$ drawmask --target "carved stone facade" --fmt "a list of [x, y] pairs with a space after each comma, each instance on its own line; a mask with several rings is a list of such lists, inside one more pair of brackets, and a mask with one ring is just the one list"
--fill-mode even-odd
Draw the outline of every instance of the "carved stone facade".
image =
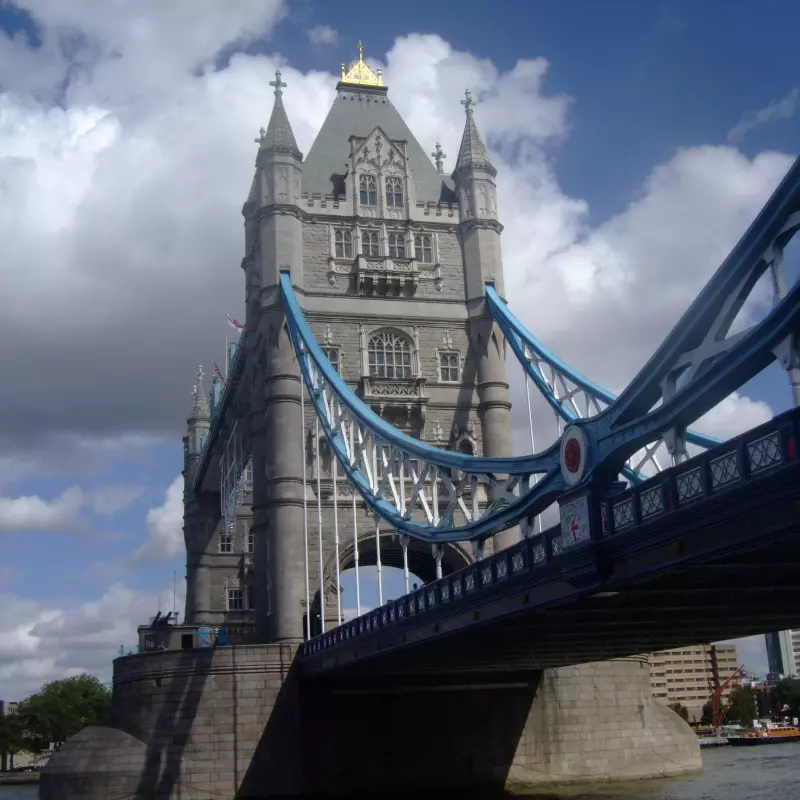
[[[276, 104], [267, 130], [261, 133], [253, 187], [244, 206], [247, 366], [237, 392], [249, 394], [250, 423], [247, 450], [253, 454], [253, 495], [245, 499], [230, 542], [218, 514], [205, 513], [206, 530], [189, 558], [190, 584], [196, 587], [186, 609], [192, 621], [255, 624], [257, 641], [273, 641], [302, 636], [309, 611], [316, 631], [322, 612], [329, 623], [338, 613], [334, 503], [339, 532], [339, 571], [359, 565], [375, 564], [379, 531], [382, 563], [402, 567], [402, 549], [391, 531], [378, 524], [337, 471], [325, 439], [319, 440], [311, 405], [305, 402], [305, 437], [300, 432], [298, 369], [289, 344], [281, 347], [275, 338], [283, 317], [276, 288], [280, 271], [289, 270], [311, 328], [335, 368], [364, 403], [399, 430], [436, 446], [473, 454], [510, 452], [504, 349], [482, 336], [485, 313], [471, 301], [470, 283], [483, 287], [483, 275], [502, 275], [499, 243], [487, 248], [481, 237], [500, 233], [464, 227], [474, 216], [496, 219], [493, 170], [485, 155], [472, 165], [477, 133], [470, 115], [467, 122], [468, 156], [463, 146], [453, 178], [442, 176], [389, 101], [385, 87], [339, 84], [337, 97], [306, 159], [298, 152], [281, 99], [282, 82], [276, 78]], [[421, 577], [434, 577], [435, 562], [429, 545], [411, 544], [409, 567]], [[305, 608], [302, 497], [308, 511], [308, 558], [312, 609]], [[472, 557], [468, 547], [449, 546], [442, 559], [445, 573], [460, 567]], [[499, 397], [483, 398], [487, 363], [492, 364], [488, 384]], [[306, 485], [302, 486], [302, 439], [306, 442]], [[230, 598], [238, 603], [241, 590], [243, 608], [231, 609]], [[316, 519], [319, 498], [322, 534]]]

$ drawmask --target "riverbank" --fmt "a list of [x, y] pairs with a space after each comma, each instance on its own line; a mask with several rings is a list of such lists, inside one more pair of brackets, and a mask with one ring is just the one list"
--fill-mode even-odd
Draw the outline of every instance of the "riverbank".
[[0, 786], [5, 785], [20, 785], [38, 783], [40, 774], [37, 770], [32, 772], [22, 772], [0, 773]]

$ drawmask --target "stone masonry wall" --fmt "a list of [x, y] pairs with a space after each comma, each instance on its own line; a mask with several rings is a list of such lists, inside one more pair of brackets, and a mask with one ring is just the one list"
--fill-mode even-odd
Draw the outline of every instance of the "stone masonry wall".
[[652, 698], [649, 663], [645, 656], [572, 666], [545, 671], [518, 746], [508, 779], [509, 788], [523, 787], [548, 781], [621, 780], [678, 775], [700, 770], [702, 766], [696, 735], [678, 715]]
[[258, 645], [144, 654], [115, 660], [113, 709], [107, 725], [87, 728], [56, 752], [41, 775], [40, 800], [107, 800], [118, 797], [192, 800], [290, 797], [314, 792], [324, 796], [355, 793], [382, 798], [395, 791], [411, 796], [436, 790], [523, 789], [551, 782], [641, 778], [691, 773], [702, 767], [696, 735], [674, 712], [650, 699], [647, 659], [626, 659], [517, 676], [444, 676], [438, 681], [397, 677], [390, 682], [301, 683], [292, 664], [296, 650], [290, 645]]
[[54, 754], [40, 781], [40, 800], [132, 798], [198, 800], [295, 795], [303, 790], [302, 756], [297, 685], [291, 666], [296, 649], [286, 645], [258, 645], [142, 654], [118, 659], [114, 662], [114, 691], [111, 715], [106, 726], [93, 726], [84, 730]]

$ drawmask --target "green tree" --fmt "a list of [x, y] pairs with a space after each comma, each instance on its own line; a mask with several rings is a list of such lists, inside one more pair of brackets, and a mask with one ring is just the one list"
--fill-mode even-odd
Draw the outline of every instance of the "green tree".
[[687, 722], [689, 721], [689, 716], [688, 709], [678, 702], [668, 704], [668, 706], [671, 709], [683, 719]]
[[51, 682], [19, 704], [17, 713], [22, 724], [28, 748], [33, 752], [38, 752], [47, 748], [51, 743], [56, 747], [87, 726], [105, 720], [110, 704], [110, 692], [98, 679], [87, 674]]
[[0, 711], [0, 770], [5, 771], [13, 767], [13, 756], [24, 749], [24, 743], [23, 728], [20, 719], [16, 713], [4, 714]]
[[737, 687], [731, 693], [727, 706], [726, 719], [730, 721], [738, 721], [743, 727], [751, 727], [755, 717], [756, 711], [755, 696], [753, 690], [749, 687]]
[[776, 685], [773, 690], [773, 698], [781, 710], [785, 706], [789, 706], [792, 714], [796, 716], [800, 714], [800, 679], [796, 678], [785, 678]]
[[712, 702], [709, 700], [703, 705], [701, 714], [701, 718], [700, 722], [704, 725], [709, 725], [714, 723], [712, 716], [713, 711]]

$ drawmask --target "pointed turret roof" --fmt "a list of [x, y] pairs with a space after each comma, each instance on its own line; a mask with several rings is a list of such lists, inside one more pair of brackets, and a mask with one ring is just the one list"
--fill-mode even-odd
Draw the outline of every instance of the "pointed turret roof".
[[343, 64], [341, 79], [337, 85], [337, 96], [310, 149], [303, 165], [302, 189], [303, 193], [329, 195], [335, 192], [347, 170], [351, 137], [366, 138], [378, 127], [392, 141], [404, 141], [418, 201], [455, 202], [454, 186], [449, 178], [439, 173], [388, 97], [388, 88], [384, 85], [381, 70], [372, 71], [363, 61], [363, 49], [359, 42], [359, 58], [349, 72]]
[[465, 93], [465, 99], [461, 101], [465, 108], [466, 117], [464, 130], [455, 169], [453, 175], [455, 176], [462, 171], [480, 169], [491, 172], [494, 176], [497, 173], [490, 160], [474, 119], [472, 110], [475, 104], [470, 91], [468, 89]]
[[262, 128], [260, 132], [260, 138], [255, 141], [260, 145], [259, 150], [270, 150], [274, 152], [280, 152], [289, 153], [299, 160], [302, 160], [302, 154], [299, 150], [285, 109], [282, 100], [282, 89], [288, 85], [281, 80], [281, 71], [277, 70], [275, 74], [275, 80], [269, 83], [274, 87], [275, 101], [269, 122], [266, 131]]
[[192, 393], [192, 401], [190, 419], [195, 420], [206, 420], [210, 419], [210, 413], [209, 400], [204, 385], [204, 372], [202, 366], [198, 367], [197, 378], [197, 382], [193, 388]]

